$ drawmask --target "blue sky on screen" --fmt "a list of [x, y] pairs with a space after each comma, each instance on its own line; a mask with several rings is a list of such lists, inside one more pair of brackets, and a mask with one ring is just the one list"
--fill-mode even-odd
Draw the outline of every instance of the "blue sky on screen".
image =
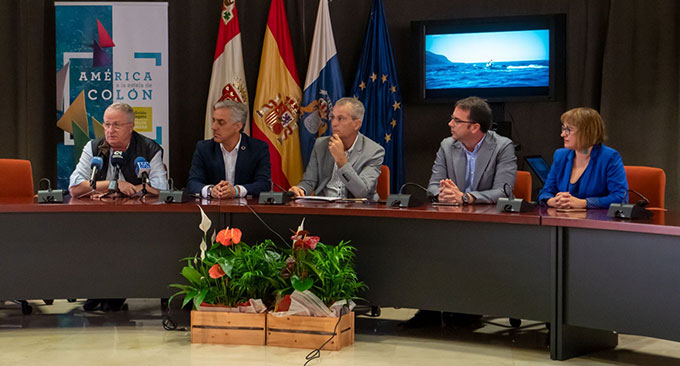
[[438, 54], [446, 56], [451, 62], [459, 62], [466, 63], [495, 61], [509, 61], [549, 60], [549, 30], [533, 30], [494, 32], [471, 33], [435, 34], [426, 36], [426, 50]]

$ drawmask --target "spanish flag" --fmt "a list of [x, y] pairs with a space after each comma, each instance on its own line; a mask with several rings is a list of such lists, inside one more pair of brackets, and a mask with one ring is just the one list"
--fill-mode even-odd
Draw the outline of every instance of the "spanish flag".
[[300, 104], [302, 94], [297, 73], [283, 0], [272, 0], [270, 7], [264, 40], [256, 92], [253, 107], [253, 119], [252, 132], [253, 136], [264, 141], [268, 142], [270, 151], [272, 175], [273, 182], [287, 189], [301, 180], [303, 171], [299, 140], [298, 121], [301, 113]]

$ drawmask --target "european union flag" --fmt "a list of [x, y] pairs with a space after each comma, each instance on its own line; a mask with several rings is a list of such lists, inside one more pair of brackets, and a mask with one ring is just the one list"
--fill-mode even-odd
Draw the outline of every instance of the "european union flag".
[[344, 96], [345, 91], [337, 55], [330, 19], [328, 7], [328, 0], [321, 0], [319, 4], [312, 46], [303, 94], [302, 113], [300, 131], [300, 147], [305, 170], [310, 158], [316, 138], [322, 136], [330, 134], [330, 116], [334, 103]]
[[361, 129], [362, 133], [382, 145], [385, 149], [385, 155], [384, 164], [389, 166], [391, 174], [391, 192], [397, 192], [403, 183], [404, 179], [404, 168], [402, 150], [402, 127], [403, 123], [402, 100], [397, 77], [388, 30], [385, 19], [381, 0], [374, 0], [367, 29], [365, 41], [357, 73], [352, 88], [354, 96], [364, 103], [366, 112]]

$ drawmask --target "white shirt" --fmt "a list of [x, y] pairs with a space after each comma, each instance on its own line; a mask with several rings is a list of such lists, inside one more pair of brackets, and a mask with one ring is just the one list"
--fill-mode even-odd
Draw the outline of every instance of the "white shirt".
[[[323, 196], [330, 197], [334, 197], [347, 198], [347, 190], [344, 184], [337, 175], [338, 169], [337, 161], [335, 162], [331, 178], [322, 192]], [[348, 150], [345, 151], [345, 155], [348, 160], [347, 164], [349, 164], [349, 159], [352, 153], [358, 138], [358, 133], [353, 143]]]
[[[84, 181], [89, 181], [92, 172], [91, 163], [93, 158], [92, 151], [92, 141], [89, 141], [83, 149], [78, 163], [69, 180], [69, 188], [78, 185]], [[150, 162], [151, 171], [149, 175], [150, 185], [154, 188], [160, 190], [164, 190], [168, 189], [168, 185], [165, 168], [163, 164], [161, 150], [153, 156]], [[115, 176], [115, 170], [110, 160], [112, 154], [109, 154], [109, 162], [106, 177], [107, 180], [113, 180]], [[119, 180], [125, 181], [123, 174], [119, 174]]]
[[[224, 164], [226, 181], [235, 186], [237, 193], [237, 197], [245, 197], [247, 194], [247, 189], [241, 185], [234, 185], [235, 177], [235, 167], [238, 156], [238, 152], [240, 147], [241, 137], [239, 134], [239, 141], [231, 151], [229, 151], [225, 148], [223, 144], [219, 144], [222, 153]], [[214, 185], [207, 185], [202, 188], [201, 193], [204, 198], [208, 197], [210, 188]]]

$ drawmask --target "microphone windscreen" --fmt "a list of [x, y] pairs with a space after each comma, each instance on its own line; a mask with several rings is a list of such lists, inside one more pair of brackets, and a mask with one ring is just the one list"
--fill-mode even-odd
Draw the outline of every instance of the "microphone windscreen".
[[97, 156], [96, 156], [92, 158], [91, 164], [91, 168], [93, 169], [96, 167], [97, 169], [101, 169], [103, 166], [103, 160], [101, 157]]
[[124, 151], [114, 151], [111, 157], [111, 161], [112, 165], [120, 167], [123, 163], [124, 159]]
[[148, 174], [150, 173], [150, 165], [148, 161], [145, 161], [147, 160], [140, 156], [135, 159], [135, 174], [139, 177], [141, 177], [141, 174], [145, 172]]

